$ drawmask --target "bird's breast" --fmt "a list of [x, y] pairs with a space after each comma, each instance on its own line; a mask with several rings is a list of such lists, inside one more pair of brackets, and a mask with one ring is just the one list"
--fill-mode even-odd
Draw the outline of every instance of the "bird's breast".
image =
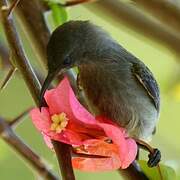
[[147, 129], [151, 129], [148, 131], [153, 131], [154, 127], [155, 116], [155, 109], [152, 104], [146, 93], [140, 89], [135, 80], [131, 75], [129, 69], [127, 69], [117, 70], [110, 67], [104, 69], [104, 67], [92, 68], [94, 67], [85, 68], [81, 67], [80, 70], [79, 80], [89, 104], [92, 106], [94, 111], [96, 115], [104, 115], [112, 120], [122, 127], [125, 127], [129, 133], [133, 136], [140, 136], [141, 132], [142, 126], [147, 126]]

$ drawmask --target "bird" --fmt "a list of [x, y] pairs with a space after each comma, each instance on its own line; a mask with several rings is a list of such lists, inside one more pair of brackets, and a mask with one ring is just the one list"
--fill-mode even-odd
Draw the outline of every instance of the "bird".
[[[158, 84], [149, 68], [144, 63], [129, 52], [115, 40], [102, 28], [88, 21], [76, 20], [74, 21], [69, 21], [61, 25], [54, 30], [47, 45], [47, 58], [48, 74], [41, 89], [40, 100], [40, 106], [42, 106], [44, 93], [49, 86], [52, 80], [59, 74], [61, 74], [73, 67], [78, 67], [78, 83], [82, 88], [89, 105], [91, 106], [94, 114], [97, 115], [103, 115], [108, 118], [121, 127], [125, 128], [129, 136], [144, 142], [149, 142], [155, 132], [160, 112], [160, 92]], [[150, 154], [148, 164], [151, 167], [155, 166], [159, 163], [161, 156], [159, 149], [154, 149], [153, 153]], [[141, 142], [140, 145], [144, 145]]]

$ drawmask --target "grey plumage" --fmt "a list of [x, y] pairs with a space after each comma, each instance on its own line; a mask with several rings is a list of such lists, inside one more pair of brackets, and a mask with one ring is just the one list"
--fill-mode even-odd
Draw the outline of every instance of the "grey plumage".
[[48, 56], [48, 62], [49, 74], [54, 73], [54, 75], [60, 70], [69, 68], [73, 66], [78, 66], [80, 75], [80, 83], [84, 90], [86, 96], [89, 102], [93, 107], [95, 114], [102, 114], [108, 117], [121, 126], [126, 128], [129, 135], [138, 138], [147, 140], [151, 137], [156, 125], [159, 115], [160, 100], [159, 93], [159, 89], [157, 83], [149, 69], [138, 59], [128, 52], [99, 27], [94, 25], [87, 21], [71, 21], [66, 23], [55, 30], [52, 35], [47, 48]]

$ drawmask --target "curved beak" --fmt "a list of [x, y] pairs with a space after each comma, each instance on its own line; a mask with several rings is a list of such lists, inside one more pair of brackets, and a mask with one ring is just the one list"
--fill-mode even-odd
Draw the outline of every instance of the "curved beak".
[[48, 88], [51, 83], [56, 75], [57, 75], [58, 72], [56, 71], [54, 72], [48, 72], [48, 74], [42, 86], [40, 94], [39, 103], [39, 108], [43, 107], [47, 107], [47, 103], [45, 101], [44, 96], [45, 92]]

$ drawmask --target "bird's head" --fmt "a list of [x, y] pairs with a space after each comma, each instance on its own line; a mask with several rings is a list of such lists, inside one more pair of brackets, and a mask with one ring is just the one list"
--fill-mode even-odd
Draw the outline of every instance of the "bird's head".
[[[45, 92], [51, 82], [57, 74], [61, 74], [67, 70], [75, 66], [79, 66], [85, 63], [87, 63], [86, 64], [94, 58], [91, 56], [96, 56], [97, 56], [98, 52], [99, 46], [101, 46], [104, 34], [107, 37], [105, 32], [100, 28], [92, 24], [88, 21], [70, 21], [66, 23], [65, 23], [57, 28], [52, 34], [48, 43], [47, 49], [48, 69], [48, 74], [44, 83], [41, 90], [40, 99], [40, 106], [42, 106], [43, 98]], [[92, 58], [91, 58], [89, 57], [90, 55]]]

